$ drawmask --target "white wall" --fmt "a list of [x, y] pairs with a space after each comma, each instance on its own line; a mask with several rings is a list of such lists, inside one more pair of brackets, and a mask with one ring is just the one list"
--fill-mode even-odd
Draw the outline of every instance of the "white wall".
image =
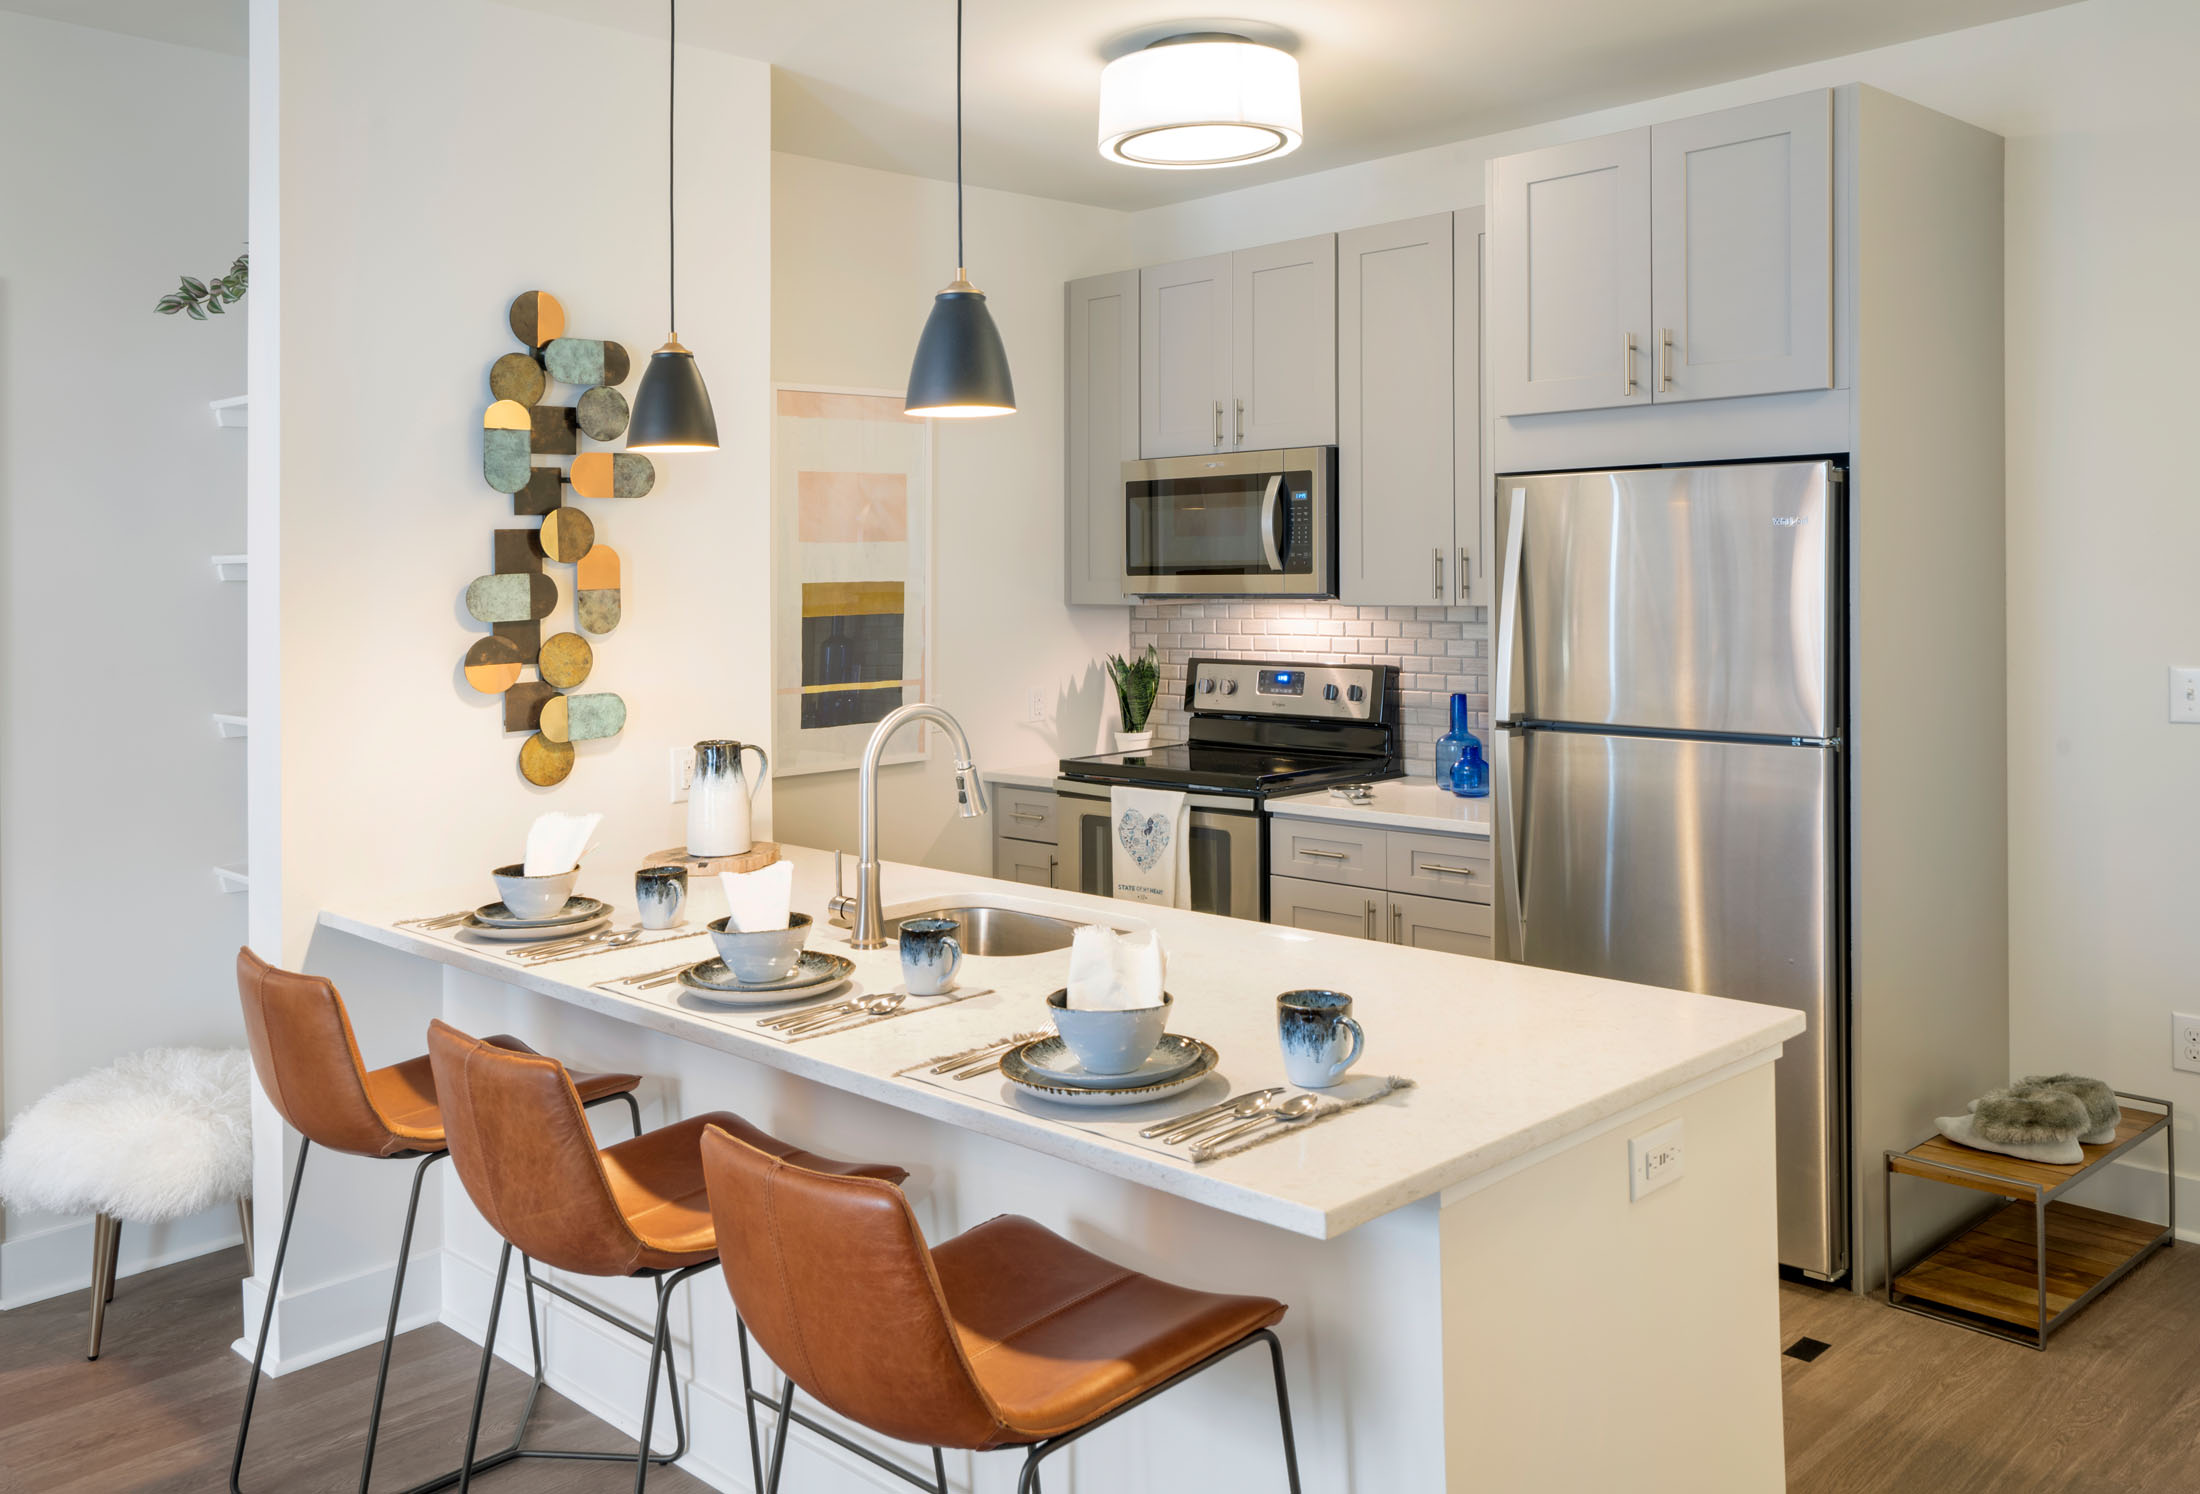
[[[207, 557], [244, 545], [244, 433], [215, 428], [206, 402], [244, 392], [244, 314], [200, 323], [151, 311], [183, 272], [204, 278], [225, 270], [246, 240], [243, 60], [10, 13], [0, 16], [0, 313], [0, 975], [0, 1115], [16, 1114], [53, 1086], [128, 1051], [161, 1044], [238, 1045], [242, 1031], [226, 966], [244, 932], [244, 899], [216, 891], [212, 866], [244, 859], [244, 744], [217, 738], [209, 715], [244, 710], [244, 588], [216, 581]], [[50, 1294], [88, 1280], [90, 1224], [13, 1212], [0, 1258], [0, 1303]], [[123, 1268], [235, 1239], [227, 1207], [163, 1230], [125, 1231]]]
[[[769, 605], [750, 538], [766, 523], [769, 227], [769, 72], [761, 63], [683, 47], [680, 57], [681, 337], [696, 353], [715, 400], [722, 450], [658, 458], [656, 489], [643, 500], [578, 501], [623, 560], [624, 620], [596, 643], [591, 688], [621, 693], [630, 713], [622, 736], [582, 746], [569, 779], [547, 790], [523, 781], [497, 700], [465, 685], [459, 661], [484, 630], [464, 613], [464, 587], [490, 568], [493, 529], [532, 526], [480, 478], [480, 435], [490, 362], [518, 346], [504, 322], [511, 297], [538, 286], [562, 298], [572, 333], [624, 342], [639, 368], [665, 335], [664, 43], [481, 0], [255, 0], [252, 67], [254, 248], [269, 247], [267, 296], [254, 327], [252, 387], [271, 415], [253, 430], [253, 590], [254, 712], [280, 728], [253, 772], [254, 944], [266, 958], [335, 974], [347, 995], [368, 1063], [386, 1063], [423, 1049], [418, 962], [377, 959], [341, 937], [313, 933], [317, 912], [334, 905], [432, 913], [489, 897], [488, 869], [518, 858], [529, 821], [549, 807], [607, 815], [582, 890], [629, 897], [631, 870], [682, 834], [682, 812], [667, 795], [668, 750], [708, 736], [767, 737]], [[317, 1154], [305, 1186], [346, 1196], [295, 1242], [284, 1289], [378, 1295], [395, 1243], [406, 1169]], [[257, 1179], [264, 1198], [278, 1195], [284, 1160], [263, 1144]], [[291, 1360], [329, 1346], [302, 1330], [278, 1341]], [[275, 1210], [261, 1212], [262, 1262], [273, 1256]], [[545, 631], [573, 624], [564, 604]]]
[[[2092, 0], [2078, 5], [1680, 95], [1133, 215], [1134, 262], [1153, 262], [1482, 202], [1482, 162], [1495, 155], [1815, 87], [1861, 80], [2007, 136], [2006, 185], [2011, 1071], [2072, 1068], [2200, 1110], [2200, 1079], [2169, 1070], [2169, 1012], [2195, 1006], [2190, 950], [2200, 825], [2200, 730], [2166, 724], [2165, 666], [2200, 663], [2200, 626], [2189, 557], [2200, 552], [2200, 504], [2193, 501], [2189, 353], [2200, 341], [2200, 205], [2191, 164], [2200, 157], [2200, 9], [2183, 0]], [[1935, 743], [1935, 750], [1994, 753], [2001, 743]]]
[[[1127, 214], [1003, 192], [972, 190], [966, 206], [971, 279], [984, 291], [1007, 349], [1018, 397], [1017, 415], [989, 420], [936, 422], [935, 629], [931, 699], [961, 719], [982, 766], [1029, 765], [1094, 751], [1115, 710], [1098, 663], [1126, 645], [1128, 608], [1065, 608], [1063, 582], [1065, 281], [1128, 264]], [[945, 183], [784, 154], [773, 155], [773, 378], [779, 382], [900, 390], [934, 294], [953, 277], [954, 190]], [[930, 761], [882, 771], [880, 825], [886, 857], [989, 874], [992, 821], [955, 816], [950, 749], [936, 736]], [[779, 833], [793, 842], [855, 851], [857, 809], [853, 771], [785, 778], [775, 786]], [[1028, 693], [1043, 694], [1045, 720], [1027, 722]]]

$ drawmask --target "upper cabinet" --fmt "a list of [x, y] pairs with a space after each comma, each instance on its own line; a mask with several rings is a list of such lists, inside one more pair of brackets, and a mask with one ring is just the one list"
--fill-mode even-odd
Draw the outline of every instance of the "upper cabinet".
[[1833, 383], [1832, 96], [1820, 91], [1500, 159], [1491, 171], [1489, 266], [1490, 379], [1493, 411], [1499, 417], [1826, 388]]
[[1122, 463], [1139, 457], [1140, 275], [1135, 270], [1075, 280], [1066, 287], [1066, 599], [1073, 605], [1120, 605], [1127, 600], [1122, 590], [1125, 542]]
[[1336, 441], [1336, 239], [1325, 236], [1148, 268], [1140, 273], [1140, 454], [1148, 458], [1231, 450], [1331, 444]]

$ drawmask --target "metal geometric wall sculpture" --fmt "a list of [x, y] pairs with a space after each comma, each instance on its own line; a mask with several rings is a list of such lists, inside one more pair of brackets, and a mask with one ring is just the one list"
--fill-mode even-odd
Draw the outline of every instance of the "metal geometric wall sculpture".
[[[592, 517], [566, 502], [566, 490], [585, 498], [642, 497], [654, 486], [654, 467], [645, 455], [579, 449], [579, 437], [606, 443], [624, 435], [630, 410], [617, 386], [630, 374], [630, 356], [618, 342], [564, 337], [565, 310], [549, 292], [529, 291], [514, 300], [507, 315], [512, 332], [528, 350], [499, 356], [489, 371], [491, 402], [483, 417], [482, 472], [490, 488], [511, 496], [515, 515], [541, 519], [539, 526], [495, 530], [492, 570], [466, 587], [467, 611], [492, 631], [468, 648], [462, 666], [467, 683], [479, 692], [503, 696], [504, 731], [531, 733], [518, 755], [521, 773], [535, 785], [555, 785], [572, 771], [575, 742], [613, 737], [625, 726], [626, 703], [613, 693], [574, 694], [592, 675], [595, 649], [583, 634], [608, 635], [622, 619], [621, 568], [618, 553], [599, 541]], [[545, 639], [542, 624], [557, 609], [561, 588], [544, 570], [544, 560], [573, 566], [573, 605], [578, 631], [557, 631]], [[556, 386], [578, 387], [581, 392], [568, 406], [543, 403]]]

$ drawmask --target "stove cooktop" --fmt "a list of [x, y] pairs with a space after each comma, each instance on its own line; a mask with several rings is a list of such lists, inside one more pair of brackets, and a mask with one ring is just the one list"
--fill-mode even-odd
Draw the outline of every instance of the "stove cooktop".
[[1140, 751], [1061, 760], [1059, 768], [1064, 777], [1092, 782], [1138, 784], [1263, 796], [1291, 793], [1345, 782], [1378, 780], [1400, 776], [1402, 770], [1393, 759], [1330, 755], [1199, 743], [1171, 743]]

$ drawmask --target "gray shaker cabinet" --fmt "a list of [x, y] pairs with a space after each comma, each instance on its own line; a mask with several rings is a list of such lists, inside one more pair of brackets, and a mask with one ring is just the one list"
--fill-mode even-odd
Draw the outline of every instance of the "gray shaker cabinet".
[[1129, 601], [1122, 590], [1125, 543], [1122, 462], [1139, 457], [1139, 400], [1140, 274], [1135, 270], [1071, 281], [1066, 288], [1066, 600], [1073, 605], [1122, 605]]
[[1231, 401], [1226, 416], [1228, 450], [1264, 450], [1337, 443], [1337, 235], [1327, 234], [1232, 253], [1230, 257], [1232, 350]]
[[1231, 397], [1231, 258], [1226, 253], [1147, 268], [1139, 272], [1139, 452], [1145, 459], [1225, 450], [1228, 436], [1225, 420]]
[[1650, 129], [1642, 128], [1502, 158], [1492, 163], [1490, 205], [1490, 392], [1497, 415], [1508, 416], [1650, 403], [1648, 371], [1650, 296]]
[[1832, 95], [1822, 90], [1654, 126], [1651, 132], [1651, 246], [1655, 400], [1664, 402], [1828, 388], [1833, 386]]

